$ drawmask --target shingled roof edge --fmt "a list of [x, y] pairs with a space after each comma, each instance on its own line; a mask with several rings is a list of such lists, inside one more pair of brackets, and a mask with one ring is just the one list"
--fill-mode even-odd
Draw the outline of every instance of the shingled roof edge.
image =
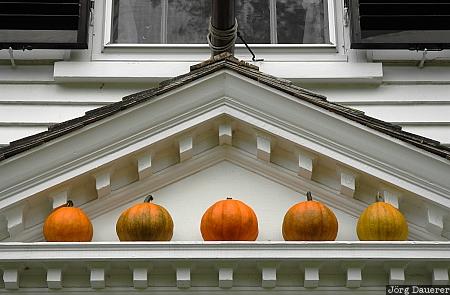
[[450, 160], [450, 148], [440, 144], [438, 141], [401, 130], [401, 127], [366, 115], [361, 111], [328, 101], [325, 96], [315, 93], [293, 84], [289, 81], [260, 72], [258, 67], [237, 59], [229, 53], [223, 53], [211, 59], [190, 67], [190, 72], [161, 82], [158, 87], [146, 90], [126, 96], [120, 101], [86, 112], [84, 116], [79, 117], [50, 126], [47, 131], [19, 139], [0, 149], [0, 161], [8, 158], [81, 128], [87, 125], [149, 100], [154, 97], [175, 89], [222, 69], [232, 70], [246, 77], [283, 92], [291, 95], [368, 127], [413, 145], [426, 151]]

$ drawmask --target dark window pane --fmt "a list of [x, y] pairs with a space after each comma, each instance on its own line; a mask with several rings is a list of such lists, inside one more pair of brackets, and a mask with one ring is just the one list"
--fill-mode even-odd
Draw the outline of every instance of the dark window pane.
[[278, 43], [285, 44], [300, 44], [304, 43], [315, 44], [329, 43], [327, 27], [328, 26], [326, 8], [326, 0], [305, 0], [301, 1], [295, 0], [277, 0], [277, 33]]
[[113, 18], [112, 25], [112, 37], [113, 43], [161, 43], [161, 17], [162, 13], [161, 4], [161, 0], [114, 0]]
[[208, 25], [211, 12], [211, 0], [198, 0], [194, 1], [178, 0], [169, 0], [168, 4], [167, 39], [168, 43], [175, 44], [203, 44], [207, 43], [206, 38], [208, 31]]
[[[236, 1], [236, 11], [239, 29], [247, 43], [260, 44], [265, 44], [270, 43], [270, 21], [269, 0], [245, 0], [241, 1]], [[238, 39], [237, 43], [241, 43]]]

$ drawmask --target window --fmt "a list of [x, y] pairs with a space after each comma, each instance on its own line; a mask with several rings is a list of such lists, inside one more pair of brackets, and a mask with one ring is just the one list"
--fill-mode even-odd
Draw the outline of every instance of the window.
[[[211, 0], [198, 0], [194, 1], [180, 0], [112, 0], [112, 6], [110, 38], [110, 44], [206, 44], [206, 38], [211, 8]], [[334, 44], [329, 22], [330, 0], [242, 0], [236, 2], [236, 13], [240, 32], [248, 43], [257, 44]]]

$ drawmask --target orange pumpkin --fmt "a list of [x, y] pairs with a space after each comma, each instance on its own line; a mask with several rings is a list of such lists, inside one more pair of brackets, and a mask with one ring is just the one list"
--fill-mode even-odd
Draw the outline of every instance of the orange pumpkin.
[[334, 213], [325, 205], [317, 201], [312, 200], [311, 192], [307, 192], [307, 201], [301, 202], [296, 204], [289, 209], [285, 215], [282, 226], [282, 232], [283, 236], [286, 241], [332, 241], [336, 239], [338, 228], [338, 222]]
[[378, 193], [377, 198], [377, 202], [371, 205], [364, 210], [359, 219], [357, 225], [357, 232], [358, 238], [362, 241], [399, 241], [406, 240], [408, 236], [408, 226], [405, 218], [401, 212], [393, 206], [385, 202], [382, 196]]
[[206, 241], [255, 241], [258, 235], [258, 223], [256, 215], [250, 207], [241, 201], [230, 198], [225, 199], [217, 202], [207, 209], [201, 220], [200, 230], [203, 238]]
[[154, 198], [150, 195], [144, 199], [144, 203], [137, 204], [123, 212], [120, 216], [116, 224], [116, 231], [120, 241], [170, 241], [173, 235], [174, 224], [171, 216], [165, 208], [159, 205], [151, 203]]
[[92, 240], [93, 234], [93, 227], [88, 217], [81, 209], [73, 207], [73, 201], [68, 200], [66, 204], [54, 209], [44, 222], [43, 233], [46, 241], [53, 242], [88, 242]]

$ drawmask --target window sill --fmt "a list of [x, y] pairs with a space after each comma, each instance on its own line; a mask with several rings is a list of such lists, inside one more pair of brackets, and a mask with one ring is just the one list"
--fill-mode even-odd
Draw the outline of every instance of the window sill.
[[[55, 63], [54, 70], [54, 78], [56, 82], [66, 83], [67, 82], [148, 82], [153, 83], [162, 81], [189, 72], [189, 67], [197, 62], [184, 61], [180, 62], [115, 62], [111, 61], [83, 62], [71, 62], [61, 61]], [[307, 83], [352, 83], [381, 84], [383, 76], [382, 63], [321, 62], [314, 61], [308, 62], [301, 62], [257, 62], [253, 64], [258, 65], [262, 72], [281, 78], [288, 79], [294, 82]]]

